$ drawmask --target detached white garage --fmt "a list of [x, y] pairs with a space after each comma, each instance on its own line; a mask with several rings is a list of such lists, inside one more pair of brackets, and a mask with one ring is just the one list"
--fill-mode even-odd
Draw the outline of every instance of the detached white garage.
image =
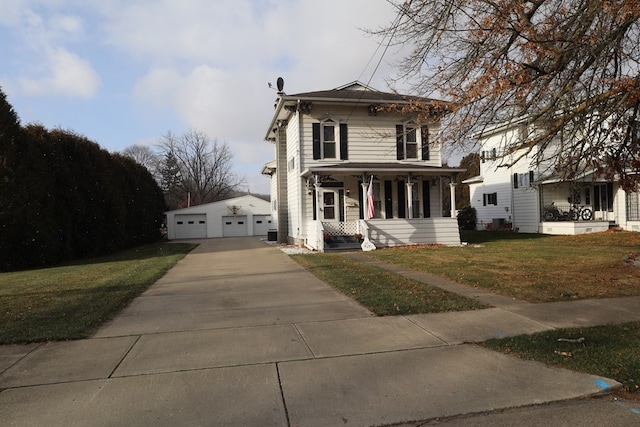
[[272, 206], [270, 202], [251, 195], [239, 197], [197, 206], [166, 212], [166, 223], [169, 240], [182, 239], [207, 238], [241, 236], [266, 236], [269, 229], [275, 228], [270, 214]]

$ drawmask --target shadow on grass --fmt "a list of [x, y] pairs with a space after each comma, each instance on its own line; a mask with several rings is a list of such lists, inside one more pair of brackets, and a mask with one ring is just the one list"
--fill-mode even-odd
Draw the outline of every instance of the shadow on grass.
[[549, 238], [549, 235], [534, 233], [519, 233], [511, 231], [468, 231], [462, 230], [460, 233], [461, 241], [473, 244], [477, 244], [507, 240], [529, 240]]

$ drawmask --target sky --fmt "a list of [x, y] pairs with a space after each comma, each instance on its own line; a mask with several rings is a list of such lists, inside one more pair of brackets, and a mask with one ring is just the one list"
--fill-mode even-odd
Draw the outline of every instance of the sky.
[[117, 152], [133, 145], [155, 145], [168, 130], [178, 135], [189, 130], [203, 131], [213, 140], [227, 143], [233, 154], [234, 173], [245, 178], [250, 193], [269, 194], [269, 179], [260, 174], [262, 166], [275, 158], [273, 144], [264, 140], [277, 95], [268, 85], [283, 76], [285, 92], [290, 94], [335, 88], [357, 80], [383, 91], [391, 91], [387, 83], [407, 47], [393, 45], [383, 54], [387, 41], [368, 34], [365, 29], [373, 30], [390, 24], [397, 17], [394, 7], [384, 0], [0, 0], [0, 86], [23, 124], [39, 123], [48, 128], [68, 129], [85, 136], [108, 151]]

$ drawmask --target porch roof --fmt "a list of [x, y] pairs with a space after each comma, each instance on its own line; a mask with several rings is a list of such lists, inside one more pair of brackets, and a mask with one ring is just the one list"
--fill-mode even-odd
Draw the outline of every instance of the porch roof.
[[479, 176], [475, 176], [462, 181], [463, 185], [464, 184], [480, 183], [484, 182], [484, 177], [480, 175]]
[[616, 180], [608, 180], [601, 176], [597, 176], [596, 170], [589, 170], [581, 173], [572, 179], [567, 179], [557, 175], [550, 175], [539, 179], [536, 183], [541, 185], [550, 184], [555, 184], [563, 182], [601, 182], [599, 183], [608, 182], [613, 182]]
[[314, 166], [304, 170], [301, 174], [302, 177], [308, 177], [315, 174], [329, 175], [380, 174], [399, 174], [426, 175], [430, 176], [448, 174], [457, 174], [465, 171], [467, 169], [461, 168], [443, 167], [427, 166], [414, 164], [396, 163], [355, 163], [347, 162], [345, 163]]

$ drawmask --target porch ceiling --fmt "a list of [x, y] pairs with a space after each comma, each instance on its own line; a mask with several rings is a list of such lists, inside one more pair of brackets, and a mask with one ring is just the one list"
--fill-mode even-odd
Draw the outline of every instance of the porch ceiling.
[[391, 163], [341, 163], [339, 164], [316, 166], [309, 168], [302, 172], [301, 177], [308, 177], [315, 174], [328, 175], [344, 175], [377, 174], [409, 174], [418, 176], [423, 175], [430, 175], [428, 176], [447, 174], [463, 173], [466, 169], [460, 168], [440, 167], [426, 166], [417, 164]]

